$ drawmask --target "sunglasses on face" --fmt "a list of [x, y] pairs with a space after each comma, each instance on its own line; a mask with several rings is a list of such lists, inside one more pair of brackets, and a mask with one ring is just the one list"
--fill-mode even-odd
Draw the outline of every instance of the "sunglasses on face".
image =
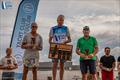
[[37, 26], [32, 26], [32, 28], [37, 28]]
[[34, 27], [38, 27], [36, 26], [31, 26]]

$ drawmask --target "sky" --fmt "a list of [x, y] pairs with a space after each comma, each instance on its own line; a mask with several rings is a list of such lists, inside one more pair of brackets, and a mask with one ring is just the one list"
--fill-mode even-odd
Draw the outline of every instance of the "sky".
[[[49, 32], [51, 27], [57, 25], [56, 20], [56, 19], [59, 14], [63, 14], [65, 17], [65, 25], [67, 25], [70, 31], [71, 36], [72, 40], [71, 44], [74, 46], [73, 49], [73, 53], [72, 60], [74, 64], [79, 64], [79, 57], [75, 52], [75, 50], [77, 42], [78, 39], [83, 36], [82, 30], [84, 26], [89, 26], [90, 28], [90, 35], [96, 37], [96, 38], [98, 42], [99, 51], [97, 55], [100, 57], [104, 54], [104, 49], [107, 45], [108, 46], [111, 48], [111, 54], [115, 56], [117, 58], [118, 55], [120, 55], [120, 7], [120, 0], [40, 0], [37, 13], [36, 20], [37, 23], [39, 27], [38, 29], [38, 33], [43, 37], [43, 49], [40, 53], [40, 61], [42, 62], [46, 61], [50, 61], [52, 60], [48, 59], [49, 46], [48, 39]], [[0, 0], [0, 4], [3, 1], [9, 1], [12, 3], [12, 7], [4, 10], [0, 9], [0, 58], [4, 56], [5, 54], [5, 49], [9, 46], [13, 29], [15, 21], [17, 11], [19, 4], [21, 0]]]

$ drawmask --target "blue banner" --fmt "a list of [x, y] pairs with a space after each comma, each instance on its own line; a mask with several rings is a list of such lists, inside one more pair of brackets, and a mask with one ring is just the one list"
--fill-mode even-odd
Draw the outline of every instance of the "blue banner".
[[18, 72], [21, 73], [22, 73], [23, 69], [22, 71], [23, 64], [22, 63], [22, 59], [24, 52], [24, 51], [25, 50], [21, 49], [21, 43], [23, 38], [25, 34], [29, 32], [31, 29], [31, 23], [35, 21], [37, 11], [39, 0], [22, 0], [19, 6], [16, 18], [14, 27], [11, 40], [10, 47], [14, 48], [13, 49], [14, 55], [16, 57], [18, 64]]

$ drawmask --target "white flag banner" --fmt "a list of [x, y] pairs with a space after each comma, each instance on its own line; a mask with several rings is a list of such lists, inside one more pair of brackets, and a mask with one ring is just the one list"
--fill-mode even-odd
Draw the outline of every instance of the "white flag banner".
[[22, 0], [19, 6], [17, 14], [15, 23], [12, 35], [10, 46], [11, 47], [13, 48], [14, 56], [16, 57], [18, 64], [18, 72], [21, 73], [22, 73], [23, 70], [22, 69], [23, 66], [22, 61], [23, 56], [24, 52], [23, 48], [22, 50], [21, 47], [21, 43], [23, 38], [25, 34], [29, 32], [31, 27], [31, 23], [35, 21], [37, 10], [38, 5], [39, 1], [40, 0]]

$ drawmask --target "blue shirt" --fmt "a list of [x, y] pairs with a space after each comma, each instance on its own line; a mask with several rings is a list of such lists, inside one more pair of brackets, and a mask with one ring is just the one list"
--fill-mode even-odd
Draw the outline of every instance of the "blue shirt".
[[67, 26], [55, 26], [51, 28], [49, 35], [51, 37], [53, 37], [53, 42], [56, 43], [64, 43], [62, 42], [66, 41], [67, 37], [70, 36], [69, 29], [68, 30]]

